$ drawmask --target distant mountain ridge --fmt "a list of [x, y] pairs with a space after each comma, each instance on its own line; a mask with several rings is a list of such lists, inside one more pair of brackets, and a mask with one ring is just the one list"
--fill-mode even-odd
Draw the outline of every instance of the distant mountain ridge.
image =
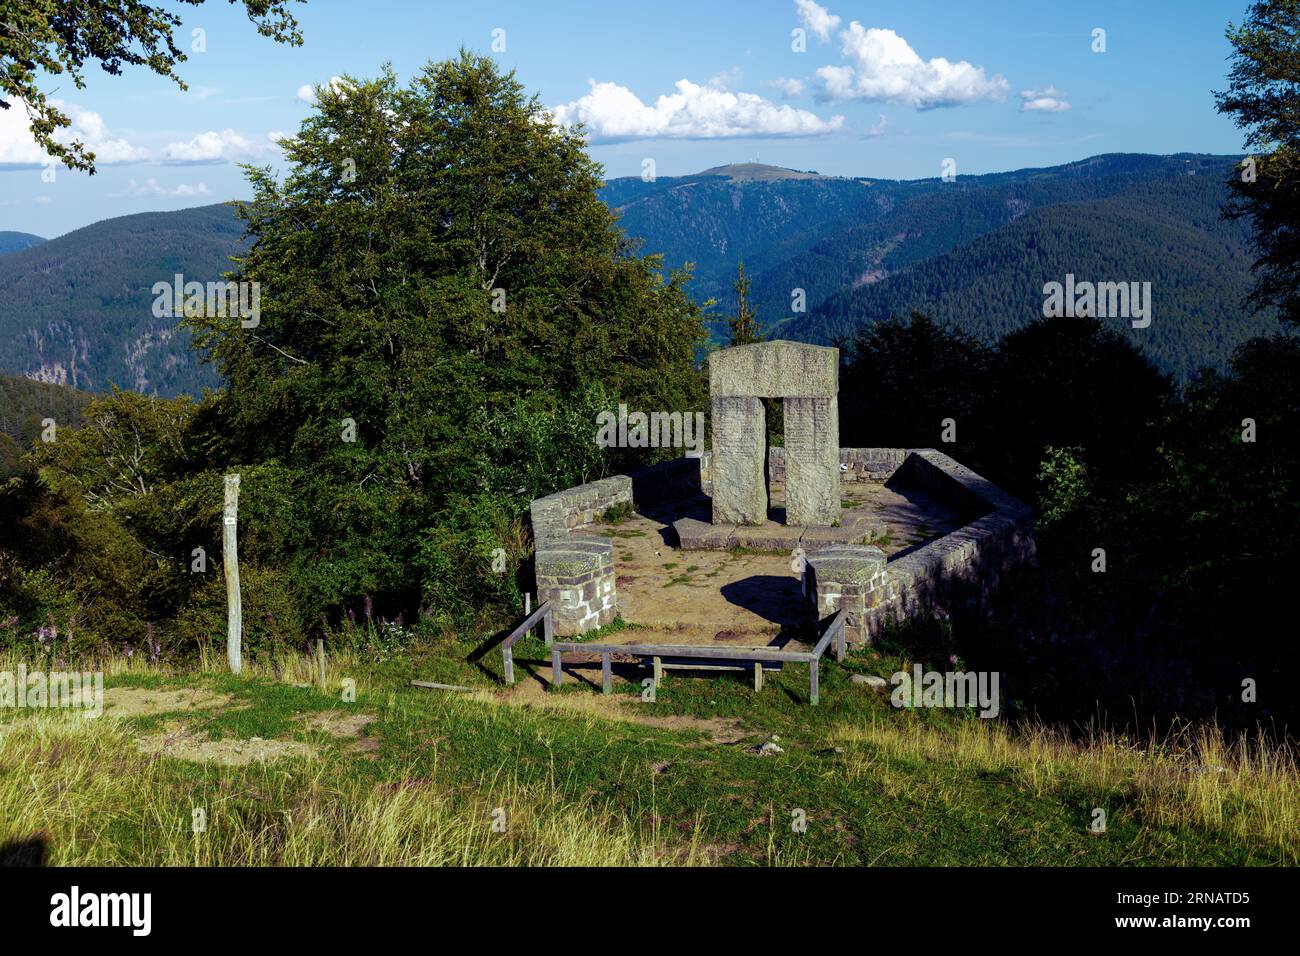
[[[1240, 340], [1278, 327], [1270, 316], [1250, 316], [1241, 303], [1251, 284], [1248, 224], [1223, 220], [1219, 215], [1235, 156], [1108, 154], [1057, 167], [914, 181], [832, 176], [753, 163], [722, 165], [688, 177], [611, 178], [600, 193], [643, 253], [662, 253], [667, 270], [694, 262], [693, 293], [699, 302], [716, 298], [718, 324], [732, 307], [736, 261], [744, 259], [760, 321], [774, 335], [821, 343], [849, 339], [861, 325], [920, 309], [990, 340], [1041, 315], [1043, 283], [1071, 274], [1095, 280], [1152, 281], [1155, 319], [1145, 332], [1115, 322], [1164, 369], [1183, 379], [1203, 364], [1221, 365]], [[239, 249], [243, 229], [229, 204], [108, 219], [48, 241], [22, 233], [0, 233], [36, 241], [0, 256], [0, 371], [97, 392], [111, 385], [167, 396], [218, 384], [217, 374], [189, 348], [189, 336], [171, 320], [152, 316], [152, 285], [178, 274], [204, 282], [220, 278]], [[793, 290], [802, 290], [807, 309], [793, 313]]]
[[28, 233], [11, 231], [0, 231], [0, 255], [33, 247], [47, 241], [43, 237]]
[[[1041, 315], [1043, 283], [1071, 271], [1101, 279], [1144, 279], [1154, 282], [1158, 327], [1137, 340], [1160, 366], [1183, 380], [1202, 365], [1222, 365], [1237, 342], [1278, 327], [1270, 316], [1250, 316], [1241, 303], [1251, 283], [1248, 224], [1221, 220], [1219, 213], [1237, 156], [1107, 154], [1056, 167], [926, 180], [704, 176], [610, 180], [604, 193], [627, 232], [642, 239], [641, 252], [663, 254], [666, 269], [695, 262], [697, 298], [717, 298], [722, 315], [734, 307], [733, 283], [737, 260], [744, 259], [760, 321], [773, 335], [824, 343], [850, 338], [859, 325], [921, 309], [990, 340]], [[983, 281], [961, 263], [977, 261], [998, 275]], [[792, 313], [794, 289], [803, 291], [807, 311]], [[1042, 233], [1071, 235], [1067, 243], [1045, 238], [1033, 247]], [[1107, 223], [1112, 232], [1089, 225], [1090, 219]]]
[[229, 257], [237, 252], [243, 229], [230, 206], [219, 204], [171, 212], [136, 214], [102, 221], [0, 258], [0, 370], [47, 382], [99, 392], [114, 384], [126, 389], [169, 395], [216, 385], [219, 377], [190, 350], [188, 334], [172, 320], [154, 318], [152, 285], [181, 273], [187, 280], [214, 281], [231, 268]]

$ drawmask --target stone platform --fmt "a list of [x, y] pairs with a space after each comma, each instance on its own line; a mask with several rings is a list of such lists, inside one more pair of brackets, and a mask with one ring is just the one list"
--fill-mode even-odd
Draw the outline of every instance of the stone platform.
[[810, 552], [841, 544], [863, 544], [886, 534], [886, 524], [877, 518], [865, 515], [847, 515], [839, 526], [797, 526], [768, 521], [760, 525], [714, 524], [689, 517], [679, 519], [671, 523], [682, 551], [746, 549], [761, 551], [779, 551], [792, 552], [797, 548]]

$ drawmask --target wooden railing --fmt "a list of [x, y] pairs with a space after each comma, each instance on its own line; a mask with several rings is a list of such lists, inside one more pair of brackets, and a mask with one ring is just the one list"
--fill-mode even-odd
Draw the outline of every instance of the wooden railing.
[[547, 601], [541, 604], [518, 625], [503, 641], [501, 645], [502, 649], [505, 680], [507, 684], [514, 684], [513, 646], [520, 638], [529, 633], [541, 622], [543, 626], [545, 645], [550, 646], [553, 642], [553, 624], [551, 603]]
[[833, 618], [812, 650], [808, 652], [786, 651], [774, 648], [747, 648], [700, 645], [602, 644], [565, 641], [552, 643], [552, 688], [560, 688], [563, 678], [561, 656], [562, 652], [587, 652], [601, 654], [603, 693], [610, 693], [612, 688], [612, 654], [622, 654], [651, 660], [654, 665], [656, 685], [662, 676], [662, 659], [667, 658], [683, 658], [707, 661], [753, 662], [755, 670], [755, 688], [762, 689], [762, 666], [764, 662], [807, 663], [810, 669], [810, 704], [816, 706], [819, 701], [819, 661], [829, 646], [834, 646], [837, 661], [843, 661], [845, 654], [845, 613], [841, 610]]

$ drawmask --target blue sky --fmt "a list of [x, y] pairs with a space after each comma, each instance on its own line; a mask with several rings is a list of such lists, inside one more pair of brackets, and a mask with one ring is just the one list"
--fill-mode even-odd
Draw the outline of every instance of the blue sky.
[[[611, 176], [640, 175], [644, 159], [653, 159], [658, 176], [687, 174], [724, 163], [751, 160], [832, 174], [903, 178], [934, 177], [947, 157], [956, 161], [958, 175], [1058, 164], [1105, 152], [1241, 152], [1242, 134], [1214, 111], [1212, 91], [1224, 87], [1229, 51], [1223, 29], [1244, 16], [1247, 0], [1166, 0], [1077, 3], [769, 0], [448, 2], [319, 0], [296, 8], [306, 43], [295, 49], [258, 37], [238, 8], [212, 0], [187, 14], [178, 44], [188, 50], [197, 27], [207, 47], [179, 67], [190, 92], [139, 68], [114, 78], [91, 66], [84, 91], [62, 78], [50, 84], [101, 159], [97, 176], [40, 167], [20, 108], [0, 116], [0, 228], [52, 237], [104, 218], [144, 211], [174, 209], [248, 196], [239, 162], [281, 165], [274, 134], [292, 133], [311, 108], [305, 87], [344, 73], [370, 77], [388, 60], [403, 78], [464, 46], [498, 58], [563, 119], [587, 122], [592, 152]], [[1097, 28], [1104, 30], [1105, 52], [1093, 52]], [[803, 30], [805, 50], [796, 53], [793, 30]]]

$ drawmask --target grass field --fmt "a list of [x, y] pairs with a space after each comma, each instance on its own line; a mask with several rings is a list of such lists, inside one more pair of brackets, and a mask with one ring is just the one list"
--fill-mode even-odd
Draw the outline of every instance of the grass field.
[[[117, 660], [106, 669], [108, 712], [92, 720], [73, 710], [0, 710], [0, 854], [13, 862], [102, 865], [763, 865], [1033, 865], [1294, 864], [1300, 861], [1300, 802], [1295, 756], [1285, 748], [1224, 741], [1216, 732], [1192, 729], [1162, 742], [1066, 735], [1039, 727], [1016, 727], [954, 711], [897, 709], [882, 695], [848, 681], [850, 672], [890, 674], [901, 662], [866, 654], [824, 666], [821, 707], [807, 706], [807, 669], [800, 664], [770, 676], [758, 694], [741, 678], [670, 676], [649, 704], [630, 681], [608, 697], [572, 680], [556, 694], [530, 676], [545, 658], [539, 643], [520, 642], [520, 685], [509, 692], [498, 681], [499, 655], [466, 662], [467, 648], [443, 647], [378, 664], [337, 656], [330, 662], [326, 692], [312, 684], [313, 663], [305, 658], [261, 664], [237, 678], [213, 669], [173, 670]], [[411, 688], [412, 677], [473, 686], [468, 695]], [[346, 677], [356, 681], [355, 702], [342, 702], [339, 688]], [[781, 752], [759, 757], [751, 749], [774, 737]], [[1105, 833], [1092, 832], [1097, 808], [1105, 812]]]

